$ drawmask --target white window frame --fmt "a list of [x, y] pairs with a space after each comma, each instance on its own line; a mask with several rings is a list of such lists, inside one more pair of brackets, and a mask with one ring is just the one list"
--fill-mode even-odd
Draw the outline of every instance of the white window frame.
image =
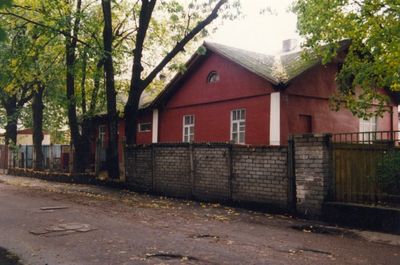
[[[183, 120], [182, 141], [185, 142], [192, 142], [194, 141], [195, 129], [195, 115], [185, 115], [183, 116]], [[190, 123], [186, 123], [186, 118], [187, 118], [191, 119]], [[192, 128], [192, 133], [191, 131]]]
[[[142, 122], [144, 123], [139, 123], [138, 126], [138, 132], [151, 132], [152, 124], [151, 122]], [[142, 130], [142, 126], [144, 125], [149, 125], [149, 129], [145, 130]]]
[[106, 125], [99, 125], [98, 128], [98, 138], [100, 142], [100, 146], [103, 148], [105, 147], [106, 131]]
[[[245, 144], [246, 140], [246, 109], [236, 109], [231, 111], [230, 135], [230, 140], [235, 144]], [[234, 134], [237, 134], [237, 138], [235, 140]], [[234, 131], [234, 127], [236, 127], [236, 131]], [[242, 138], [241, 136], [242, 133]]]
[[376, 134], [374, 133], [368, 133], [377, 131], [378, 127], [378, 120], [377, 116], [372, 116], [370, 119], [366, 120], [365, 120], [362, 118], [360, 118], [359, 123], [359, 132], [361, 132], [361, 134], [359, 134], [359, 140], [362, 141], [368, 141], [376, 140]]
[[220, 81], [220, 77], [218, 72], [216, 71], [212, 71], [208, 74], [207, 79], [207, 83], [210, 84], [216, 83]]

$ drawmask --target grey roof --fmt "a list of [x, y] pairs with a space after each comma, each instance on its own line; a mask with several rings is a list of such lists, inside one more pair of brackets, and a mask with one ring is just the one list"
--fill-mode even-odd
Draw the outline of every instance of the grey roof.
[[[309, 55], [306, 60], [302, 55], [304, 50], [293, 51], [275, 55], [271, 55], [255, 52], [220, 44], [209, 42], [205, 42], [203, 45], [206, 49], [219, 55], [235, 63], [277, 86], [280, 85], [286, 85], [292, 80], [314, 66], [321, 63], [320, 57]], [[179, 83], [184, 79], [185, 73], [178, 73], [172, 80], [154, 100], [149, 107], [155, 107], [169, 98]], [[195, 53], [186, 64], [188, 70], [204, 57], [199, 53]], [[349, 40], [340, 41], [340, 50], [346, 48], [350, 42]]]
[[320, 63], [321, 59], [317, 57], [312, 57], [305, 59], [302, 55], [303, 51], [296, 51], [298, 52], [294, 52], [283, 54], [279, 57], [282, 62], [283, 67], [284, 66], [288, 79], [285, 81], [288, 82], [298, 76], [315, 65]]
[[237, 48], [215, 43], [206, 42], [204, 46], [208, 49], [240, 65], [250, 71], [264, 78], [274, 84], [285, 84], [319, 62], [319, 59], [311, 59], [307, 60], [302, 57], [302, 51], [296, 51], [273, 56]]
[[275, 83], [278, 81], [274, 76], [272, 70], [273, 65], [275, 60], [274, 56], [266, 55], [261, 53], [249, 51], [220, 44], [215, 43], [205, 42], [204, 45], [206, 48], [230, 60], [235, 62], [243, 67], [272, 82]]

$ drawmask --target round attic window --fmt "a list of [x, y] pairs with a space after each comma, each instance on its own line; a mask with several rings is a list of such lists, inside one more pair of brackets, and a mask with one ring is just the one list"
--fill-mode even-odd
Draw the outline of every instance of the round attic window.
[[220, 79], [219, 74], [215, 71], [213, 71], [209, 73], [207, 77], [207, 83], [215, 83], [219, 81]]

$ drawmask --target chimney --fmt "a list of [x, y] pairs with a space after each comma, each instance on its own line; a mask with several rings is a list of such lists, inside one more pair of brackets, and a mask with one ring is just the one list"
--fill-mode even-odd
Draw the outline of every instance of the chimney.
[[284, 52], [288, 52], [292, 51], [297, 48], [298, 43], [297, 39], [287, 39], [282, 42], [282, 51]]

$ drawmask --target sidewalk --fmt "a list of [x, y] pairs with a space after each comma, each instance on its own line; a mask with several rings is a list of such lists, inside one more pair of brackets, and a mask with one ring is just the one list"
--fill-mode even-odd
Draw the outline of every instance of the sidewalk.
[[400, 236], [330, 227], [322, 223], [293, 219], [286, 216], [261, 213], [219, 205], [172, 199], [94, 186], [66, 184], [12, 176], [0, 176], [0, 245], [23, 258], [24, 264], [82, 264], [86, 265], [97, 264], [372, 264], [389, 264], [398, 265], [400, 258]]

